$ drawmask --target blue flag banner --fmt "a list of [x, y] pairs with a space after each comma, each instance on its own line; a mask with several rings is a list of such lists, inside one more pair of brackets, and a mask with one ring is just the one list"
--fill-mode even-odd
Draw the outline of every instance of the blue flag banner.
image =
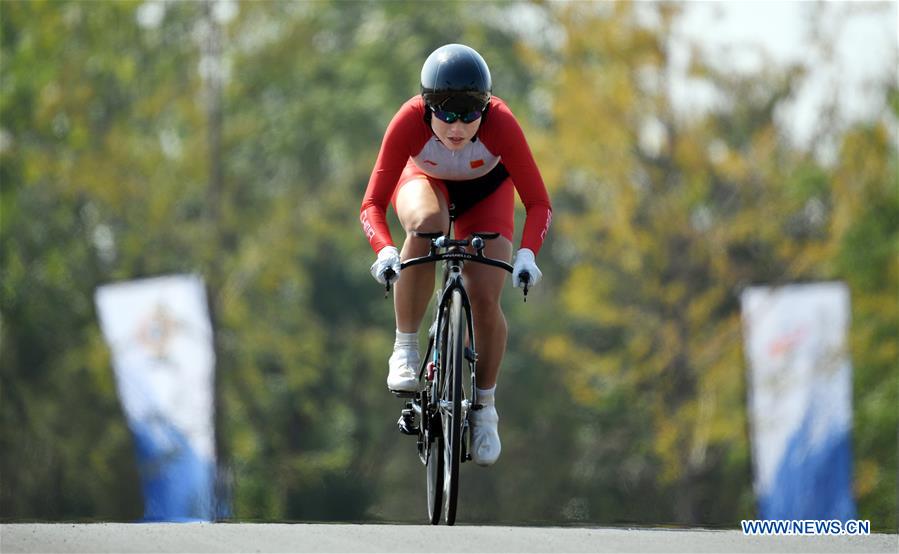
[[755, 489], [760, 517], [764, 519], [804, 520], [819, 519], [847, 521], [857, 516], [852, 492], [851, 397], [851, 366], [847, 350], [847, 338], [850, 314], [848, 288], [840, 282], [775, 287], [753, 287], [746, 290], [741, 298], [748, 370], [749, 413]]
[[213, 427], [213, 399], [214, 353], [204, 285], [200, 277], [188, 275], [165, 277], [106, 285], [98, 288], [95, 298], [104, 336], [112, 352], [117, 388], [129, 426], [134, 436], [138, 467], [145, 504], [143, 520], [172, 522], [195, 521], [211, 521], [214, 517], [215, 453]]

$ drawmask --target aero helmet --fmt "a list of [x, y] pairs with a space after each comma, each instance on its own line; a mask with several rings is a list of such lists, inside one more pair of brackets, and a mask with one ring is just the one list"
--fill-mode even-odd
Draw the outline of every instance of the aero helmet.
[[470, 47], [459, 44], [448, 44], [437, 49], [428, 56], [421, 70], [421, 94], [426, 104], [431, 107], [458, 112], [484, 111], [491, 97], [492, 83], [489, 67], [479, 53]]

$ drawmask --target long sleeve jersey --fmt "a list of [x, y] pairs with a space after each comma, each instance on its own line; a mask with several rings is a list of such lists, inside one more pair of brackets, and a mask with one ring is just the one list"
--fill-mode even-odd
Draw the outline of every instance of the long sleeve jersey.
[[484, 176], [501, 162], [507, 170], [527, 212], [520, 247], [530, 249], [536, 254], [542, 245], [552, 219], [551, 204], [543, 181], [519, 123], [504, 101], [495, 96], [473, 142], [460, 151], [450, 151], [437, 139], [425, 118], [426, 107], [421, 97], [416, 96], [404, 103], [388, 126], [362, 202], [360, 218], [363, 230], [375, 252], [393, 243], [386, 220], [386, 211], [404, 168], [410, 158], [422, 172], [432, 177], [445, 180], [464, 181]]

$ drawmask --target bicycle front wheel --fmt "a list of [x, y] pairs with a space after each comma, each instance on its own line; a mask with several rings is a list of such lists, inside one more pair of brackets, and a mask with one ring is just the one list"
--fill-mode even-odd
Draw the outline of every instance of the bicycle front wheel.
[[453, 525], [456, 517], [459, 485], [459, 471], [461, 456], [462, 428], [462, 382], [464, 355], [466, 321], [463, 317], [462, 296], [458, 290], [453, 290], [448, 312], [445, 366], [445, 380], [441, 398], [441, 408], [444, 445], [444, 478], [445, 520], [448, 525]]
[[[439, 406], [440, 393], [438, 380], [438, 386], [434, 386], [430, 381], [427, 389], [422, 394], [421, 409], [422, 451], [427, 471], [427, 500], [429, 521], [433, 525], [438, 524], [441, 518], [443, 504], [444, 476], [444, 443]], [[429, 341], [428, 354], [426, 358], [430, 356], [432, 347], [439, 343], [436, 333], [433, 329]]]
[[433, 525], [439, 524], [443, 502], [444, 478], [444, 442], [438, 417], [431, 424], [431, 431], [437, 431], [437, 436], [426, 437], [430, 443], [427, 461], [427, 488], [429, 521]]

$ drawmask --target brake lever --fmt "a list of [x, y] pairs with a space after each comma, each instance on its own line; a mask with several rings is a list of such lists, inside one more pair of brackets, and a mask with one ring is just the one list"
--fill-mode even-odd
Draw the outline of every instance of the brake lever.
[[519, 279], [523, 285], [523, 294], [524, 298], [523, 299], [526, 304], [527, 300], [527, 297], [529, 289], [530, 275], [528, 271], [524, 271], [519, 274]]
[[389, 268], [385, 270], [384, 275], [386, 281], [385, 290], [385, 294], [384, 298], [387, 299], [391, 291], [391, 287], [392, 281], [396, 275], [393, 269]]

